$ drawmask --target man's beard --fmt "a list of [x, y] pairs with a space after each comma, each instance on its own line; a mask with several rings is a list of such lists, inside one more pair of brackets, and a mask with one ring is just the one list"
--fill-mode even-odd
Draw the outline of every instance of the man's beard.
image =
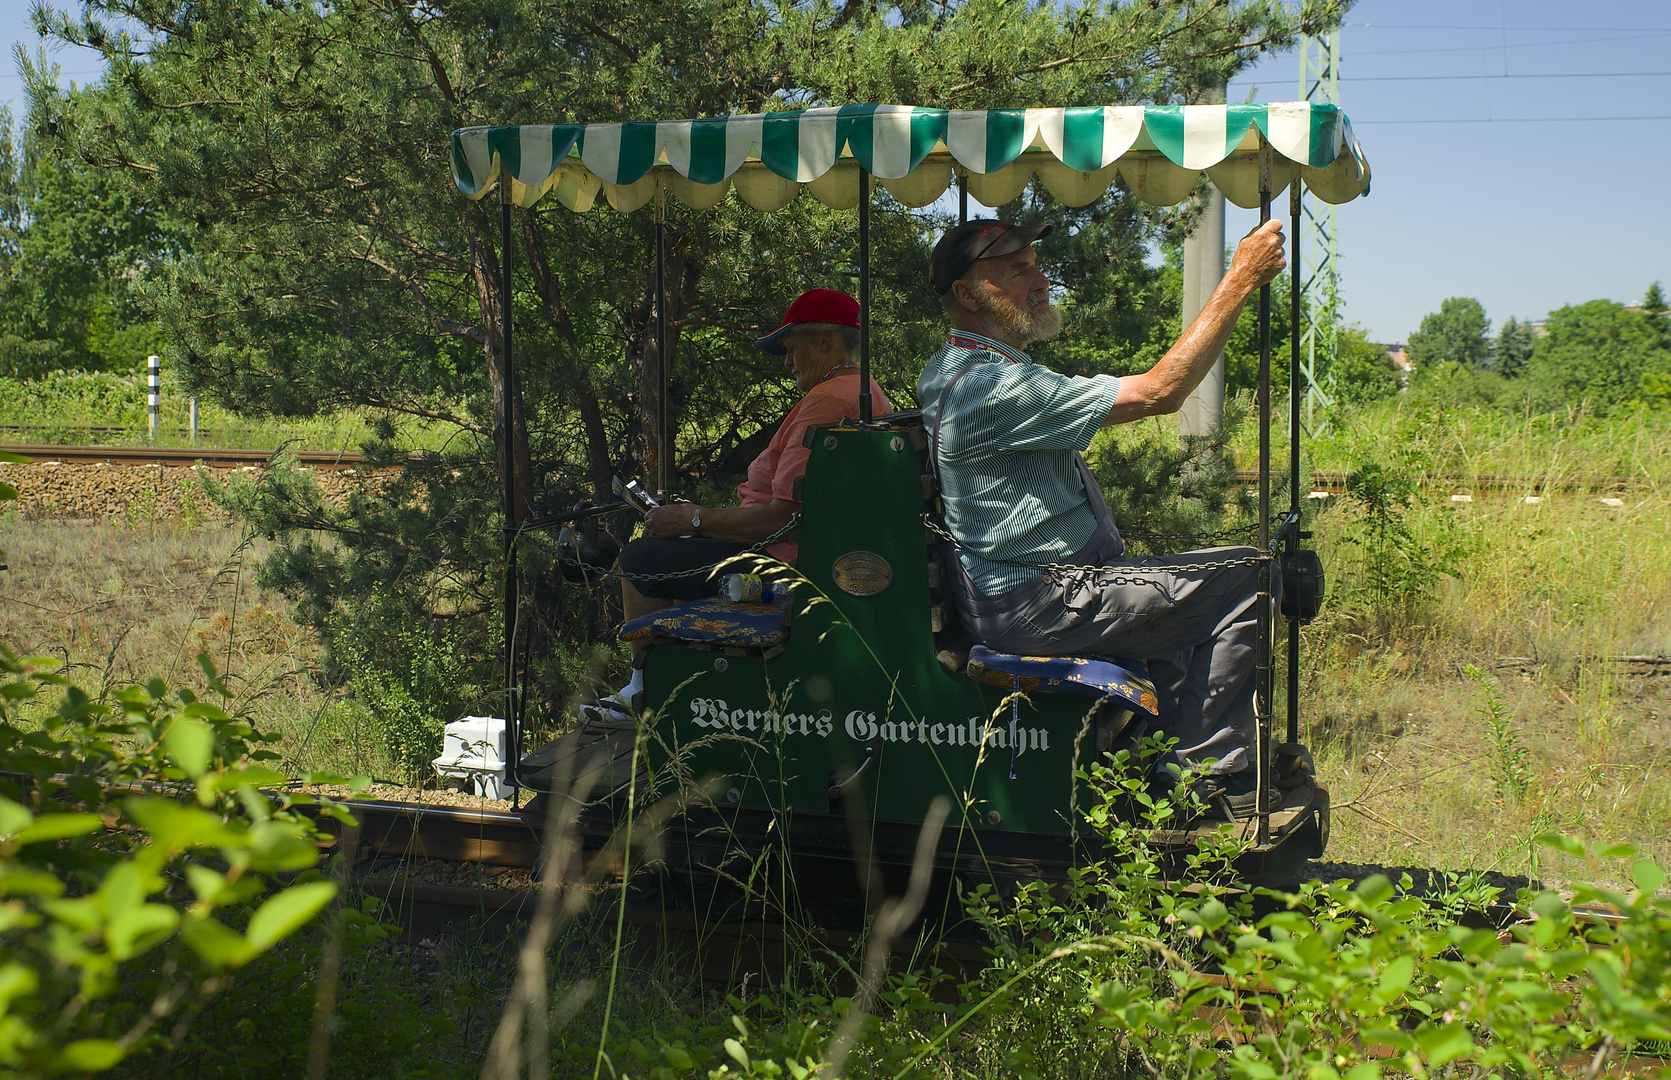
[[989, 327], [1019, 339], [1026, 345], [1055, 338], [1061, 329], [1061, 313], [1055, 306], [1047, 304], [1033, 312], [1024, 311], [1003, 296], [976, 289], [972, 294], [986, 319]]

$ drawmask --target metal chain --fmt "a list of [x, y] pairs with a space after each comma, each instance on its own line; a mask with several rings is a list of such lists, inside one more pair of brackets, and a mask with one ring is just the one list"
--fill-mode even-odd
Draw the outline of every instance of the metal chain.
[[[1204, 563], [1155, 564], [1138, 567], [1112, 567], [1097, 565], [1080, 565], [1054, 562], [1030, 563], [1009, 560], [989, 559], [985, 561], [1036, 570], [1041, 573], [1061, 576], [1073, 574], [1090, 575], [1100, 583], [1118, 586], [1155, 584], [1152, 580], [1124, 577], [1120, 571], [1157, 571], [1171, 573], [1196, 573], [1245, 566], [1260, 566], [1274, 561], [1277, 555], [1270, 553]], [[971, 550], [926, 511], [921, 515], [923, 524], [931, 533], [963, 550]]]
[[[722, 565], [745, 554], [762, 554], [767, 548], [798, 528], [801, 515], [796, 511], [781, 528], [762, 540], [733, 555], [708, 565], [675, 572], [633, 575], [631, 580], [645, 582], [673, 581], [701, 575], [705, 576]], [[597, 571], [587, 568], [588, 573], [599, 578], [624, 576], [617, 566], [607, 571]], [[579, 560], [568, 558], [559, 548], [558, 561], [573, 566], [582, 565]]]

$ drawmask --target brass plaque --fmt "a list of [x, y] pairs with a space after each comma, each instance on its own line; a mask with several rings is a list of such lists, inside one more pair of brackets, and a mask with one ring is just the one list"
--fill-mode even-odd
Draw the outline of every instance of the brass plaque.
[[888, 562], [879, 554], [862, 550], [847, 553], [837, 558], [833, 564], [832, 576], [836, 585], [844, 591], [855, 596], [870, 596], [882, 592], [892, 584], [892, 570]]

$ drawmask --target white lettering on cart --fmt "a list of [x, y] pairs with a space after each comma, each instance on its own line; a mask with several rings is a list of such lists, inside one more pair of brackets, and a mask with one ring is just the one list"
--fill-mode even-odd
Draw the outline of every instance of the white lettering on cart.
[[[839, 725], [848, 738], [856, 742], [915, 743], [937, 746], [979, 747], [984, 743], [988, 749], [1010, 749], [1010, 725], [987, 722], [975, 715], [960, 723], [932, 723], [928, 720], [879, 720], [876, 712], [857, 709], [847, 712]], [[723, 698], [694, 698], [689, 701], [691, 724], [700, 729], [770, 735], [830, 738], [838, 726], [830, 709], [812, 713], [780, 712], [776, 710], [732, 709]], [[1050, 751], [1051, 745], [1047, 727], [1016, 727], [1014, 752], [1019, 756], [1031, 751]]]
[[702, 729], [758, 732], [772, 734], [828, 737], [834, 730], [833, 716], [827, 708], [816, 713], [781, 713], [775, 710], [732, 710], [724, 699], [693, 698], [689, 701], [692, 725]]

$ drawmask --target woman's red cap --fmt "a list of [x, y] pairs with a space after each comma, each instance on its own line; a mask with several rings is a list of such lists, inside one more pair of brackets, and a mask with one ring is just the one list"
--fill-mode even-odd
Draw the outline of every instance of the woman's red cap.
[[771, 334], [756, 340], [757, 346], [770, 355], [783, 357], [787, 351], [780, 341], [796, 324], [807, 323], [834, 324], [860, 328], [860, 311], [858, 301], [844, 291], [828, 289], [813, 289], [802, 293], [788, 308], [778, 329]]

